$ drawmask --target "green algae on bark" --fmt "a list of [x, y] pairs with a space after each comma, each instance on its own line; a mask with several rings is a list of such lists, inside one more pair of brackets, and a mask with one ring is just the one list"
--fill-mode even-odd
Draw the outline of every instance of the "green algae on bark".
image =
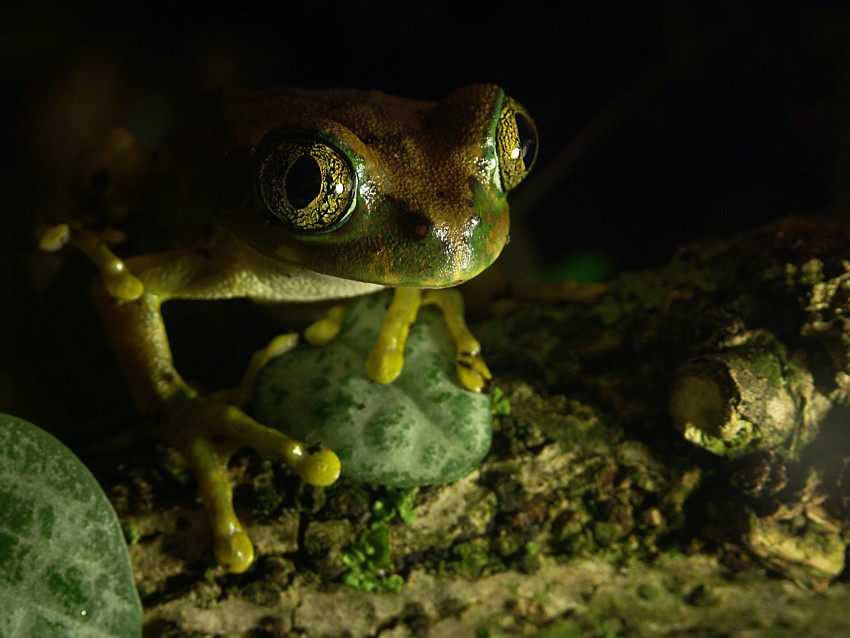
[[[240, 455], [232, 472], [243, 480], [236, 499], [261, 556], [253, 571], [237, 578], [214, 570], [206, 580], [211, 556], [163, 547], [206, 547], [197, 507], [187, 495], [176, 510], [185, 524], [174, 524], [175, 513], [135, 511], [133, 498], [125, 498], [121, 517], [139, 527], [140, 539], [131, 549], [143, 589], [149, 627], [180, 632], [332, 635], [343, 626], [354, 636], [395, 635], [624, 635], [692, 633], [707, 630], [726, 635], [768, 636], [777, 622], [794, 634], [816, 625], [836, 636], [850, 632], [845, 560], [850, 528], [850, 446], [846, 433], [847, 343], [843, 311], [850, 234], [842, 225], [807, 216], [780, 221], [726, 241], [682, 248], [667, 267], [628, 275], [591, 289], [567, 285], [525, 290], [496, 302], [472, 327], [510, 407], [494, 417], [493, 447], [479, 467], [452, 484], [422, 488], [408, 504], [416, 514], [414, 521], [384, 520], [388, 561], [376, 570], [377, 577], [400, 576], [399, 591], [367, 592], [344, 585], [345, 561], [380, 517], [374, 504], [389, 501], [386, 489], [344, 478], [329, 488], [304, 487], [283, 468]], [[720, 367], [741, 397], [728, 403], [732, 415], [751, 424], [749, 438], [725, 439], [717, 454], [686, 439], [669, 410], [681, 373]], [[782, 408], [766, 410], [755, 401], [760, 388]], [[160, 486], [169, 475], [148, 470], [144, 480]], [[719, 432], [728, 418], [718, 409], [720, 421], [700, 427]], [[176, 581], [182, 583], [182, 596], [167, 593]], [[147, 493], [136, 476], [130, 489]], [[285, 542], [273, 532], [286, 523]]]

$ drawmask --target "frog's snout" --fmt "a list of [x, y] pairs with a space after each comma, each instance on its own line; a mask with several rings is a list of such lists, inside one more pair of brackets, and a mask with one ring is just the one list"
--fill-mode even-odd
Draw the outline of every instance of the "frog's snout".
[[473, 278], [492, 265], [508, 242], [509, 234], [509, 216], [506, 204], [491, 210], [473, 210], [462, 222], [446, 225], [436, 224], [425, 219], [415, 231], [418, 241], [420, 258], [413, 261], [419, 271], [410, 278], [419, 278], [421, 286], [435, 288], [453, 286]]

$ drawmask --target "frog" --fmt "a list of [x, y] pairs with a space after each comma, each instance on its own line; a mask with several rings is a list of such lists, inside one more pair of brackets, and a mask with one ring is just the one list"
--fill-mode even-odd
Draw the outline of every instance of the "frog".
[[[178, 247], [163, 251], [119, 257], [113, 249], [114, 227], [72, 219], [43, 230], [40, 243], [43, 250], [57, 250], [69, 242], [84, 252], [100, 271], [92, 292], [105, 331], [140, 412], [155, 418], [157, 433], [179, 450], [194, 473], [210, 524], [215, 559], [227, 572], [244, 573], [255, 561], [254, 546], [234, 510], [228, 464], [235, 451], [246, 446], [275, 461], [282, 461], [310, 485], [327, 486], [336, 481], [341, 471], [339, 457], [325, 446], [305, 444], [255, 420], [246, 409], [252, 381], [265, 362], [294, 346], [293, 335], [282, 335], [252, 359], [241, 386], [202, 394], [183, 379], [175, 368], [161, 307], [172, 299], [212, 300], [245, 297], [262, 302], [313, 302], [351, 298], [387, 288], [395, 289], [378, 340], [364, 364], [367, 376], [377, 383], [391, 383], [403, 369], [405, 336], [422, 306], [434, 305], [441, 311], [457, 352], [456, 369], [460, 385], [471, 391], [486, 392], [493, 378], [481, 355], [481, 347], [465, 323], [462, 297], [455, 287], [490, 267], [510, 240], [507, 194], [525, 179], [537, 158], [538, 134], [529, 112], [498, 85], [471, 83], [436, 101], [398, 97], [372, 89], [222, 89], [205, 99], [187, 125], [152, 158], [130, 133], [119, 129], [82, 174], [83, 187], [114, 209], [124, 190], [140, 193]], [[338, 332], [344, 311], [335, 306], [304, 335], [312, 343], [328, 343]]]

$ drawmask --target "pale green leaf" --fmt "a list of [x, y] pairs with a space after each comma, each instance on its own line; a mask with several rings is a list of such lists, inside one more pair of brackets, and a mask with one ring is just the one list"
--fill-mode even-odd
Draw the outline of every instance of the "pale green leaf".
[[5, 637], [129, 637], [142, 635], [142, 609], [134, 583], [127, 549], [116, 514], [96, 480], [78, 458], [54, 437], [26, 421], [0, 413], [0, 636]]
[[378, 334], [389, 299], [388, 292], [356, 299], [349, 308], [340, 336], [328, 346], [303, 345], [270, 362], [259, 377], [256, 386], [255, 409], [258, 419], [308, 443], [320, 443], [334, 450], [342, 460], [343, 475], [375, 483], [401, 487], [444, 483], [459, 479], [477, 466], [489, 450], [492, 436], [492, 419], [489, 396], [461, 389], [454, 368], [454, 346], [437, 309], [424, 307], [410, 333], [405, 354], [405, 367], [399, 378], [387, 385], [378, 384], [365, 377], [364, 364]]

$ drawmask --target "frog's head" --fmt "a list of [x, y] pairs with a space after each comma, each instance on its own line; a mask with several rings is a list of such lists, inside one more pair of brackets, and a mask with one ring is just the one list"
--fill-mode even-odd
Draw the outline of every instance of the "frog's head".
[[267, 117], [251, 146], [252, 193], [236, 208], [222, 214], [219, 220], [264, 255], [332, 276], [386, 285], [435, 288], [454, 285], [472, 278], [493, 263], [508, 240], [509, 222], [506, 194], [524, 179], [533, 164], [538, 144], [534, 123], [522, 106], [494, 85], [473, 85], [461, 88], [438, 103], [402, 99], [376, 92], [337, 90], [318, 92], [289, 90], [262, 96], [263, 107], [279, 117]]

